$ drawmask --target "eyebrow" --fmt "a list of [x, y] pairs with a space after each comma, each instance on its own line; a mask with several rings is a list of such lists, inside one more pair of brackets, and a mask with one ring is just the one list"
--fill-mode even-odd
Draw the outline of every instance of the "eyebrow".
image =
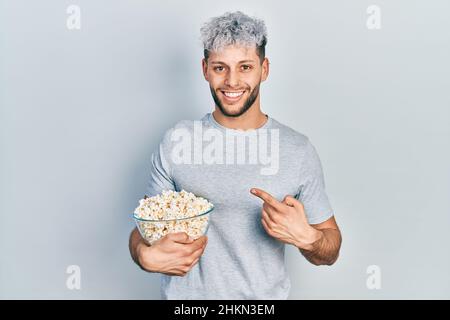
[[[239, 61], [238, 64], [245, 63], [255, 63], [255, 61], [253, 60], [241, 60], [243, 61]], [[211, 61], [211, 64], [222, 64], [226, 65], [227, 64], [221, 61]]]

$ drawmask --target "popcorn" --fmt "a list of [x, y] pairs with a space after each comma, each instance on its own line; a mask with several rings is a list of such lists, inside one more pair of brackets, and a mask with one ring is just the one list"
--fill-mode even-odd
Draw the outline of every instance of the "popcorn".
[[209, 214], [198, 216], [213, 209], [213, 204], [201, 197], [196, 197], [193, 193], [182, 190], [178, 192], [171, 190], [163, 190], [162, 193], [152, 197], [145, 196], [144, 199], [139, 200], [139, 206], [135, 209], [134, 214], [138, 228], [143, 238], [152, 244], [168, 233], [185, 232], [194, 239], [199, 237], [205, 233], [208, 226]]

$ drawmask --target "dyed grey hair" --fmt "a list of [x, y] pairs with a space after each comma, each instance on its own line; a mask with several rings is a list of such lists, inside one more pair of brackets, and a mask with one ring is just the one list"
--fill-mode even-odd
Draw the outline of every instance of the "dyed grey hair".
[[203, 43], [205, 60], [207, 60], [210, 52], [215, 52], [219, 51], [225, 47], [231, 45], [239, 45], [247, 47], [256, 47], [261, 63], [263, 62], [265, 55], [265, 46], [267, 43], [267, 31], [264, 21], [259, 19], [250, 17], [239, 11], [234, 12], [227, 12], [220, 16], [214, 17], [202, 26], [200, 30], [201, 34], [201, 39]]

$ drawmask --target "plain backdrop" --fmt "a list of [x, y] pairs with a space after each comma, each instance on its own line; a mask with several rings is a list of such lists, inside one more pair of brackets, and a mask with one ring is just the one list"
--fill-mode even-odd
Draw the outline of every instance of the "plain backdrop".
[[[168, 1], [44, 0], [38, 1], [2, 0], [0, 10], [1, 60], [0, 97], [1, 158], [0, 167], [0, 298], [116, 299], [120, 298], [159, 299], [159, 275], [142, 272], [131, 260], [128, 251], [128, 236], [134, 224], [130, 216], [144, 193], [150, 167], [150, 156], [165, 130], [181, 119], [199, 119], [213, 108], [213, 101], [201, 71], [202, 48], [198, 31], [205, 21], [224, 12], [238, 10], [265, 20], [270, 35], [266, 51], [271, 64], [269, 79], [261, 86], [262, 110], [281, 122], [308, 136], [321, 156], [327, 191], [343, 234], [341, 256], [336, 265], [316, 267], [306, 261], [294, 247], [288, 246], [286, 260], [292, 283], [291, 299], [387, 299], [450, 298], [450, 147], [450, 35], [450, 3], [446, 1], [367, 1], [363, 0], [325, 1]], [[81, 271], [81, 290], [69, 290], [66, 284], [69, 265], [79, 266]], [[69, 5], [77, 5], [81, 10], [81, 29], [69, 30], [66, 25]], [[366, 25], [369, 5], [377, 5], [381, 10], [381, 29], [371, 30]], [[368, 267], [374, 265], [381, 270], [381, 289], [367, 287]]]

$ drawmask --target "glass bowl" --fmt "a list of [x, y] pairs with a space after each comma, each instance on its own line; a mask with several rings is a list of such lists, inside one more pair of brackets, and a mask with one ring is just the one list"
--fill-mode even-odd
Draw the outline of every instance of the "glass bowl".
[[133, 217], [136, 223], [138, 229], [141, 235], [148, 244], [152, 245], [161, 238], [170, 233], [185, 232], [195, 240], [206, 233], [209, 227], [210, 214], [214, 209], [214, 205], [211, 208], [204, 212], [192, 217], [176, 219], [162, 220], [152, 220], [140, 218], [133, 214]]

